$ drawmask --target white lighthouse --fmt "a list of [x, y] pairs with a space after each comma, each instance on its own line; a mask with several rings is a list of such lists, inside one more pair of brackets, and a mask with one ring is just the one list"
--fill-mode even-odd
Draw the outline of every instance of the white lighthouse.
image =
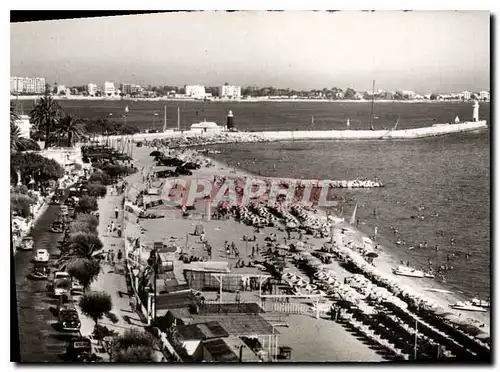
[[479, 120], [479, 104], [477, 100], [474, 100], [473, 107], [473, 119], [472, 117], [473, 122], [478, 122]]

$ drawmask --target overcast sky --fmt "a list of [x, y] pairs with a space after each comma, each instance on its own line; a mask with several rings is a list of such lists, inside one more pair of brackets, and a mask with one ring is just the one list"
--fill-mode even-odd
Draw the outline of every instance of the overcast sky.
[[218, 85], [224, 84], [268, 86], [301, 89], [340, 87], [344, 89], [350, 86], [357, 90], [371, 90], [372, 79], [376, 79], [376, 88], [391, 90], [414, 90], [421, 93], [489, 89], [490, 71], [490, 46], [489, 13], [484, 11], [382, 12], [343, 11], [334, 13], [293, 11], [277, 12], [208, 12], [174, 13], [64, 20], [11, 24], [11, 76], [44, 76], [49, 83], [58, 82], [69, 86], [86, 84], [92, 82], [102, 85], [105, 80], [146, 85], [183, 85], [187, 84]]

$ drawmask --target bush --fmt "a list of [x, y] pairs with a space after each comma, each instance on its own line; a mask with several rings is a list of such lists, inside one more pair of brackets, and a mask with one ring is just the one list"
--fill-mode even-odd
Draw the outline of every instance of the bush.
[[106, 186], [103, 185], [105, 184], [95, 183], [89, 183], [87, 186], [88, 191], [88, 195], [94, 197], [103, 197], [107, 194], [107, 190]]
[[92, 334], [93, 338], [97, 340], [101, 340], [105, 337], [112, 336], [110, 337], [115, 337], [119, 334], [118, 333], [112, 330], [111, 330], [105, 326], [99, 325], [100, 324], [95, 324], [94, 329]]
[[11, 208], [12, 212], [16, 213], [21, 216], [25, 218], [29, 217], [31, 213], [31, 211], [30, 206], [34, 203], [33, 199], [26, 195], [14, 193], [12, 194], [11, 195]]
[[32, 139], [25, 139], [19, 143], [18, 151], [41, 151], [40, 147], [37, 142]]
[[126, 349], [133, 346], [141, 346], [148, 347], [152, 348], [154, 343], [152, 335], [148, 333], [135, 328], [131, 328], [126, 330], [123, 335], [119, 336], [115, 341], [115, 346], [119, 349]]
[[89, 183], [99, 184], [103, 185], [107, 185], [111, 184], [111, 181], [109, 175], [100, 170], [96, 171], [91, 175], [89, 179]]
[[81, 214], [77, 216], [74, 222], [78, 222], [80, 223], [89, 225], [95, 227], [93, 228], [97, 228], [99, 224], [99, 221], [97, 217], [91, 214]]
[[114, 353], [113, 360], [114, 362], [123, 363], [136, 363], [155, 362], [152, 350], [148, 347], [142, 346], [134, 346], [128, 348], [125, 350], [118, 350]]
[[88, 316], [94, 320], [97, 325], [98, 320], [102, 318], [105, 313], [111, 311], [112, 307], [112, 301], [110, 295], [104, 292], [91, 292], [84, 294], [80, 300], [79, 305], [82, 311], [82, 313]]
[[96, 280], [101, 270], [100, 264], [97, 260], [93, 259], [79, 259], [72, 262], [67, 268], [67, 272], [81, 284], [84, 288], [84, 290], [88, 289], [91, 283]]
[[97, 200], [95, 197], [87, 196], [82, 196], [79, 201], [78, 204], [79, 211], [83, 213], [90, 213], [90, 212], [98, 210], [98, 205]]
[[96, 234], [80, 232], [76, 232], [75, 234], [71, 235], [68, 241], [68, 245], [73, 252], [73, 254], [79, 257], [89, 258], [90, 259], [94, 253], [99, 252], [103, 247], [103, 243]]

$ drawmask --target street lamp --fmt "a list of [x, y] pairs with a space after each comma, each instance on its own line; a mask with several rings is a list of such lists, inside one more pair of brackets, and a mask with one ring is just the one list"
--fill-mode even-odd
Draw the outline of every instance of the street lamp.
[[158, 261], [157, 252], [156, 248], [153, 248], [150, 254], [148, 261], [149, 266], [153, 268], [154, 278], [153, 287], [154, 297], [154, 308], [153, 319], [155, 322], [156, 318], [156, 305], [157, 287], [156, 289], [157, 275]]

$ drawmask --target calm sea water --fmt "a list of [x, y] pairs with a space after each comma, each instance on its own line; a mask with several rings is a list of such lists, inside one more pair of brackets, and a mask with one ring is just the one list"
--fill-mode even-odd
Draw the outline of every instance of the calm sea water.
[[[445, 263], [449, 253], [460, 253], [458, 258], [449, 257], [454, 270], [446, 272], [447, 286], [468, 296], [478, 293], [484, 297], [489, 296], [490, 284], [490, 131], [484, 131], [411, 141], [325, 141], [226, 145], [217, 147], [223, 152], [217, 158], [231, 164], [240, 163], [240, 167], [255, 173], [271, 176], [338, 179], [377, 178], [387, 185], [381, 189], [348, 191], [345, 216], [350, 216], [356, 202], [362, 230], [371, 233], [376, 225], [384, 244], [391, 245], [398, 256], [416, 266], [426, 265], [428, 256], [434, 265]], [[237, 127], [246, 130], [312, 129], [311, 116], [315, 118], [314, 129], [343, 128], [348, 117], [352, 128], [369, 128], [370, 105], [365, 103], [279, 103], [275, 102], [255, 103], [167, 102], [167, 127], [177, 126], [177, 105], [181, 110], [181, 127], [186, 128], [191, 124], [203, 120], [224, 123], [228, 109], [233, 110]], [[464, 120], [470, 119], [473, 107], [468, 103], [376, 103], [374, 125], [376, 129], [392, 127], [399, 117], [399, 128], [411, 128], [438, 123], [452, 122], [457, 115]], [[127, 120], [143, 129], [163, 126], [163, 102], [60, 101], [65, 111], [89, 118], [107, 117], [116, 121], [128, 104]], [[408, 247], [426, 241], [431, 248], [438, 244], [440, 248], [437, 255], [433, 248], [409, 251]], [[390, 226], [397, 228], [407, 243], [406, 247], [394, 245], [396, 238]], [[490, 107], [488, 103], [481, 103], [480, 117], [489, 123]], [[420, 213], [426, 219], [417, 221], [410, 216], [419, 214], [417, 207], [425, 207]], [[23, 108], [28, 111], [32, 102], [23, 102]], [[466, 262], [464, 256], [468, 251], [473, 255]], [[436, 234], [440, 230], [444, 231], [444, 237]], [[377, 217], [373, 216], [373, 209], [377, 209]], [[454, 245], [449, 244], [452, 237], [455, 241]]]

